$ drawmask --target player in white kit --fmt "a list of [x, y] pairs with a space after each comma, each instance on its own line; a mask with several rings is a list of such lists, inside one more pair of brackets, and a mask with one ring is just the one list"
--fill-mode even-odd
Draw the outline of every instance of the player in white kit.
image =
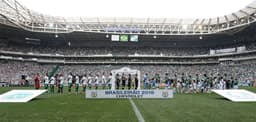
[[83, 88], [83, 93], [85, 93], [87, 85], [87, 80], [86, 73], [82, 78], [81, 80]]
[[98, 89], [99, 82], [99, 78], [97, 73], [94, 80], [95, 82], [94, 83], [95, 89]]
[[73, 76], [71, 72], [68, 76], [68, 91], [70, 94], [72, 85]]
[[62, 75], [61, 73], [59, 80], [60, 78], [60, 85], [59, 83], [60, 87], [59, 86], [60, 89], [60, 93], [63, 94], [64, 81], [63, 73]]
[[112, 83], [112, 73], [110, 73], [108, 77], [106, 85], [107, 84], [108, 85], [108, 89], [111, 89]]
[[78, 94], [79, 86], [80, 82], [79, 84], [79, 75], [76, 75], [75, 80], [75, 93]]
[[101, 83], [104, 90], [105, 89], [107, 81], [106, 80], [105, 74], [104, 72], [101, 79]]
[[92, 87], [93, 79], [91, 74], [89, 74], [88, 79], [88, 86], [90, 90]]

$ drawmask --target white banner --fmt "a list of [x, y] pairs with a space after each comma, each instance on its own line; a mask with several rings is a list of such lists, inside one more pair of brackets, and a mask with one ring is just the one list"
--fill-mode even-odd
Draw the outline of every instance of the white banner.
[[173, 91], [171, 90], [86, 90], [86, 98], [97, 98], [95, 99], [102, 98], [135, 98], [161, 98], [165, 99], [169, 98], [173, 98]]
[[218, 54], [227, 53], [231, 53], [236, 51], [236, 48], [228, 48], [224, 49], [219, 49], [215, 51], [217, 52], [214, 52]]
[[3, 102], [27, 102], [40, 95], [47, 91], [48, 90], [12, 90], [10, 91], [5, 93], [1, 95], [0, 96], [0, 103]]
[[246, 51], [246, 47], [244, 46], [239, 46], [241, 47], [237, 47], [237, 52], [241, 52]]
[[217, 94], [218, 94], [232, 101], [237, 102], [256, 102], [256, 94], [252, 92], [246, 90], [240, 89], [241, 90], [233, 89], [231, 90], [211, 90], [214, 92]]

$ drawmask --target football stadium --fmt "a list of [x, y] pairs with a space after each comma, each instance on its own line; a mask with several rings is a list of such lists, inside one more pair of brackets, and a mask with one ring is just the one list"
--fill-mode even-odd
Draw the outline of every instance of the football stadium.
[[105, 0], [0, 0], [0, 122], [96, 122], [225, 122], [256, 122], [256, 0]]

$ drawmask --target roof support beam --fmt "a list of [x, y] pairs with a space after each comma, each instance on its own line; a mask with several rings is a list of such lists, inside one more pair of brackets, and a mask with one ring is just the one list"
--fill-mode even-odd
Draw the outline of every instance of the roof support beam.
[[[150, 29], [149, 24], [150, 18], [147, 18], [146, 21], [146, 25], [145, 25], [144, 25], [143, 29], [144, 29], [146, 33], [150, 33], [149, 32], [151, 28]], [[146, 28], [144, 27], [146, 26]]]
[[247, 8], [254, 9], [256, 9], [256, 7], [248, 6], [247, 7]]
[[[205, 19], [202, 19], [200, 23], [196, 25], [197, 24], [192, 24], [196, 27], [194, 28], [192, 29], [194, 30], [198, 30], [198, 29], [200, 25], [202, 29], [203, 21], [204, 23]], [[199, 21], [199, 20], [198, 19], [198, 21]]]
[[217, 17], [217, 30], [219, 30], [219, 23], [220, 25], [219, 21], [219, 17]]
[[227, 16], [226, 15], [224, 16], [227, 23], [229, 23], [229, 20]]
[[[27, 11], [28, 13], [32, 23], [34, 22], [34, 19], [30, 11], [28, 9]], [[38, 23], [38, 20], [37, 21]]]
[[210, 33], [211, 29], [210, 31], [211, 26], [210, 25], [212, 20], [211, 17], [208, 21], [208, 25], [207, 23], [208, 29], [208, 33]]
[[198, 19], [197, 19], [193, 21], [192, 25], [194, 25], [200, 20]]
[[85, 28], [88, 30], [90, 30], [90, 29], [86, 23], [84, 21], [82, 17], [80, 17], [80, 20]]
[[249, 16], [251, 15], [243, 10], [240, 10], [238, 11], [248, 16]]
[[165, 18], [164, 17], [163, 21], [156, 31], [156, 32], [161, 31], [163, 31], [163, 28], [167, 19]]
[[182, 23], [183, 19], [180, 19], [179, 22], [178, 22], [176, 27], [178, 31], [179, 34], [180, 32], [180, 28], [179, 28]]
[[212, 19], [210, 18], [208, 22], [208, 26], [210, 26]]
[[240, 10], [240, 12], [246, 15], [246, 17], [247, 15], [249, 19], [250, 17], [254, 19], [256, 19], [256, 17], [252, 16], [248, 13], [242, 10]]
[[[25, 15], [23, 15], [19, 14], [24, 18], [27, 19], [27, 17], [31, 17], [31, 15], [29, 14], [31, 14], [29, 10], [30, 9], [27, 9], [18, 2], [17, 1], [17, 0], [14, 1], [15, 3], [16, 8], [17, 6], [21, 8], [23, 10], [18, 10], [20, 11], [24, 11]], [[32, 18], [31, 19], [32, 21]]]
[[230, 26], [228, 17], [225, 15], [224, 17], [226, 21], [227, 27], [228, 29], [229, 27]]
[[[204, 28], [203, 29], [203, 24], [205, 20], [206, 19], [201, 20], [200, 24], [199, 25], [199, 26], [196, 27], [199, 28], [200, 32], [202, 33], [202, 32]], [[200, 25], [200, 29], [199, 27]]]
[[236, 18], [237, 22], [238, 25], [240, 23], [239, 18], [235, 13], [232, 13], [232, 17], [233, 16]]
[[204, 25], [203, 24], [205, 20], [204, 18], [200, 23], [200, 25]]

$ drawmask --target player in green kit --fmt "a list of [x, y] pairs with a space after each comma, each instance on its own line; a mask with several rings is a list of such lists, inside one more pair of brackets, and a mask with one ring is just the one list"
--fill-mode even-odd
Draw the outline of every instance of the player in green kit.
[[115, 77], [116, 87], [116, 89], [119, 89], [120, 83], [120, 77], [118, 73], [117, 73]]
[[187, 90], [187, 84], [186, 83], [187, 79], [185, 73], [182, 73], [181, 78], [182, 87], [182, 91], [184, 94]]
[[46, 73], [46, 76], [44, 78], [44, 89], [47, 90], [47, 94], [48, 92], [49, 78], [48, 73]]
[[137, 90], [138, 88], [138, 84], [139, 86], [138, 82], [139, 84], [138, 74], [136, 73], [134, 78], [134, 82], [135, 86], [134, 89]]
[[50, 93], [52, 93], [53, 95], [54, 91], [55, 79], [55, 78], [53, 75], [50, 80]]
[[155, 73], [156, 85], [156, 86], [158, 90], [160, 88], [160, 84], [161, 80], [160, 82], [161, 79], [159, 74], [157, 73]]

